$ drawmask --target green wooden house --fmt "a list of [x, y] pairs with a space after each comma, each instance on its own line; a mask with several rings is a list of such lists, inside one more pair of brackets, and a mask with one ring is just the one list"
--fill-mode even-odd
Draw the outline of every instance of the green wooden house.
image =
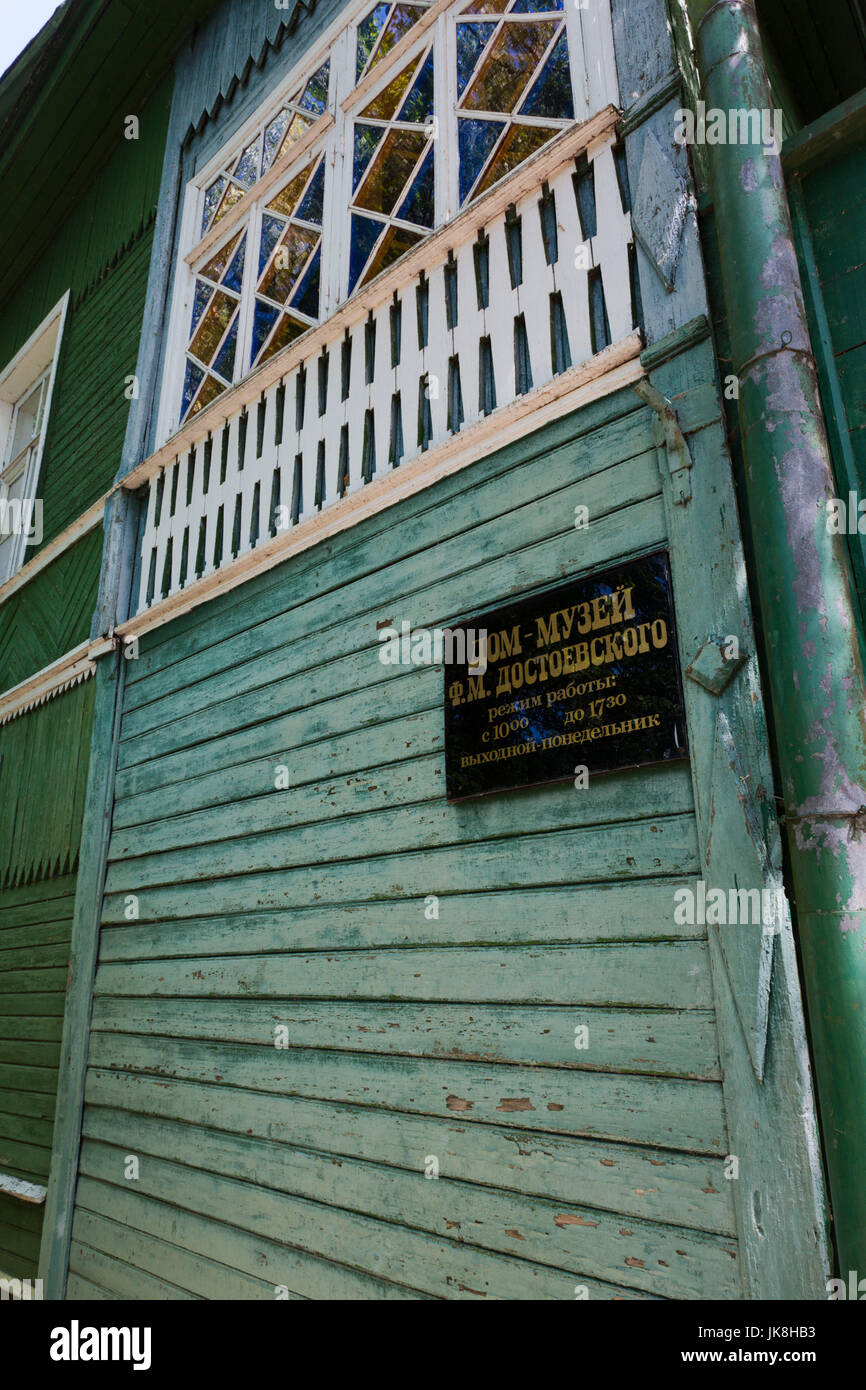
[[[43, 1278], [47, 1297], [77, 1299], [819, 1299], [866, 1255], [859, 1167], [865, 1141], [863, 540], [856, 524], [863, 454], [864, 13], [850, 0], [817, 39], [806, 0], [711, 5], [705, 0], [409, 0], [398, 3], [232, 0], [184, 6], [70, 0], [0, 82], [3, 161], [18, 189], [0, 288], [0, 410], [7, 411], [0, 500], [16, 523], [0, 548], [0, 1275]], [[482, 665], [438, 651], [427, 635], [487, 632]]]

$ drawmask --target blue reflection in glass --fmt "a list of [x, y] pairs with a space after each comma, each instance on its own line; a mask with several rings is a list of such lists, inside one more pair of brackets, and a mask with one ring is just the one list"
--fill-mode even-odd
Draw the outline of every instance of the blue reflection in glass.
[[462, 95], [478, 61], [480, 55], [494, 31], [495, 25], [480, 23], [460, 23], [457, 27], [457, 82], [458, 98]]
[[228, 288], [240, 293], [242, 287], [245, 253], [246, 236], [243, 236], [239, 246], [222, 281]]
[[490, 153], [505, 125], [505, 122], [460, 118], [458, 122], [459, 167], [459, 183], [461, 204], [467, 198]]
[[356, 123], [354, 134], [353, 183], [353, 190], [356, 189], [384, 133], [383, 128]]
[[230, 384], [233, 377], [237, 342], [238, 316], [236, 315], [228, 334], [218, 355], [212, 364], [213, 370]]
[[397, 214], [399, 218], [431, 229], [434, 224], [434, 156], [432, 148], [428, 153], [404, 201]]
[[372, 219], [352, 214], [349, 292], [351, 293], [366, 264], [372, 250], [383, 228], [383, 224]]
[[251, 362], [255, 361], [265, 341], [279, 316], [279, 310], [257, 298], [255, 305], [251, 357]]
[[323, 113], [327, 104], [329, 77], [329, 63], [327, 60], [310, 79], [298, 104], [302, 107], [317, 114]]
[[192, 337], [200, 321], [213, 293], [211, 287], [205, 282], [201, 280], [196, 280], [190, 336]]
[[432, 50], [423, 65], [400, 109], [396, 118], [401, 121], [424, 123], [432, 117], [434, 109], [434, 60]]
[[186, 415], [198, 388], [205, 374], [204, 370], [188, 359], [187, 361], [182, 400], [182, 417]]
[[521, 114], [542, 117], [574, 119], [574, 111], [566, 34], [562, 33], [521, 109]]
[[293, 306], [309, 318], [318, 319], [319, 313], [320, 271], [320, 247], [316, 252], [292, 300]]
[[264, 212], [262, 219], [262, 225], [259, 260], [259, 278], [276, 244], [284, 223], [277, 218]]
[[312, 223], [318, 226], [322, 226], [325, 172], [324, 160], [322, 159], [295, 214], [298, 218]]
[[357, 37], [357, 56], [356, 77], [360, 77], [388, 16], [390, 5], [386, 3], [378, 5], [366, 16], [358, 26]]
[[563, 10], [563, 0], [516, 0], [511, 9], [513, 13], [531, 13], [559, 11]]

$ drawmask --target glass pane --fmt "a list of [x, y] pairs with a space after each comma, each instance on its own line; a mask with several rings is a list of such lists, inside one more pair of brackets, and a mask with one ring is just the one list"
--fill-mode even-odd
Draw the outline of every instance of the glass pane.
[[206, 264], [198, 273], [216, 282], [220, 281], [228, 265], [242, 235], [241, 231], [237, 232]]
[[463, 109], [508, 113], [512, 111], [557, 30], [556, 21], [540, 21], [527, 23], [505, 23], [489, 47], [478, 74], [462, 100]]
[[496, 29], [493, 24], [461, 24], [457, 25], [457, 84], [458, 98], [461, 97], [474, 71], [483, 50]]
[[195, 415], [213, 400], [217, 398], [225, 388], [215, 377], [208, 375], [203, 384], [192, 408], [191, 414]]
[[563, 32], [521, 108], [521, 114], [549, 118], [574, 119], [574, 111], [566, 34]]
[[10, 460], [15, 458], [36, 434], [38, 427], [38, 418], [41, 396], [41, 383], [36, 388], [31, 390], [17, 405], [15, 415], [15, 425], [10, 456]]
[[513, 124], [485, 172], [477, 188], [477, 193], [481, 193], [559, 133], [559, 129], [548, 127], [524, 126]]
[[245, 255], [245, 235], [223, 279], [223, 284], [228, 288], [240, 293], [242, 286]]
[[474, 3], [468, 5], [462, 13], [467, 14], [498, 14], [504, 12], [508, 6], [509, 0], [474, 0]]
[[287, 300], [299, 277], [310, 253], [320, 240], [318, 234], [305, 228], [290, 226], [286, 231], [276, 254], [259, 287], [261, 293], [281, 304]]
[[258, 272], [259, 277], [261, 276], [285, 224], [278, 218], [263, 212]]
[[299, 104], [317, 115], [322, 114], [326, 109], [328, 97], [329, 73], [329, 59], [318, 70], [309, 81], [300, 100]]
[[398, 104], [409, 86], [416, 68], [416, 63], [412, 63], [398, 73], [391, 81], [361, 112], [361, 116], [387, 120], [393, 119]]
[[284, 155], [303, 136], [313, 123], [313, 119], [295, 112], [292, 118], [280, 148], [280, 155]]
[[372, 250], [383, 229], [383, 224], [372, 219], [352, 214], [351, 222], [351, 240], [349, 292], [353, 290]]
[[257, 299], [255, 305], [254, 313], [251, 361], [254, 363], [260, 352], [263, 345], [274, 326], [279, 316], [279, 310]]
[[209, 365], [237, 308], [237, 300], [222, 291], [217, 291], [190, 345], [190, 352], [201, 362]]
[[380, 4], [367, 14], [358, 26], [357, 37], [357, 53], [356, 74], [359, 79], [362, 74], [379, 35], [384, 27], [390, 8], [389, 4]]
[[275, 195], [267, 205], [267, 209], [275, 211], [286, 217], [292, 216], [309, 176], [309, 171], [305, 169], [297, 175]]
[[247, 190], [253, 186], [259, 176], [261, 157], [261, 139], [258, 138], [243, 150], [232, 173], [235, 180]]
[[236, 316], [221, 348], [212, 365], [214, 371], [218, 373], [226, 382], [231, 383], [233, 377], [237, 342], [237, 337], [239, 316]]
[[469, 195], [497, 140], [505, 128], [505, 122], [467, 119], [458, 120], [459, 172], [460, 202], [464, 202]]
[[418, 224], [431, 229], [434, 224], [434, 158], [432, 148], [428, 153], [411, 187], [408, 195], [400, 207], [397, 215], [400, 219]]
[[230, 184], [221, 202], [213, 220], [215, 226], [229, 210], [239, 202], [240, 202], [243, 196], [243, 190], [234, 184]]
[[181, 418], [186, 415], [193, 398], [204, 376], [203, 369], [191, 361], [187, 360], [182, 399]]
[[415, 24], [423, 12], [421, 7], [404, 3], [395, 5], [390, 19], [383, 33], [375, 53], [370, 63], [371, 70], [378, 63]]
[[511, 7], [513, 13], [524, 13], [561, 11], [563, 8], [563, 0], [515, 0]]
[[432, 50], [424, 63], [396, 119], [402, 121], [424, 123], [432, 118], [434, 110], [433, 94], [434, 86], [434, 60]]
[[363, 184], [356, 196], [355, 201], [360, 207], [387, 215], [392, 212], [406, 185], [427, 143], [424, 131], [391, 130], [387, 135]]
[[261, 361], [265, 361], [281, 349], [293, 341], [308, 329], [309, 325], [298, 320], [289, 315], [284, 315], [281, 320], [273, 336], [261, 355]]
[[197, 327], [214, 291], [211, 286], [200, 280], [197, 280], [194, 295], [192, 318], [190, 330], [191, 337]]
[[312, 319], [318, 319], [319, 313], [320, 269], [320, 251], [318, 248], [292, 300], [293, 307], [303, 314]]
[[356, 124], [354, 134], [353, 183], [353, 189], [357, 187], [363, 174], [367, 167], [373, 154], [384, 134], [384, 130], [378, 127]]
[[308, 187], [297, 209], [296, 217], [322, 227], [323, 210], [325, 171], [324, 159], [320, 159], [318, 166]]
[[422, 234], [413, 232], [391, 225], [388, 229], [374, 256], [369, 268], [364, 275], [361, 283], [366, 284], [395, 261], [415, 244], [422, 239]]
[[269, 168], [274, 159], [279, 148], [290, 118], [290, 113], [287, 108], [283, 108], [265, 130], [264, 137], [264, 152], [263, 171]]
[[202, 234], [207, 231], [221, 197], [225, 188], [226, 182], [225, 176], [221, 175], [212, 182], [207, 189], [205, 194], [202, 224]]

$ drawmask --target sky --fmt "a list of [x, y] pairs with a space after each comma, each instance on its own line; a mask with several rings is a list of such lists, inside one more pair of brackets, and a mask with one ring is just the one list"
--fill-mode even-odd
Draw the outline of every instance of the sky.
[[58, 0], [0, 0], [0, 74], [6, 70], [43, 26], [58, 6]]

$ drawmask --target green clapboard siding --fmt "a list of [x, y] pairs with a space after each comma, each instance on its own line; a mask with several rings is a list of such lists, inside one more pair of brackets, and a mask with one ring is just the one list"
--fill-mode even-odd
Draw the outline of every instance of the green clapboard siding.
[[88, 638], [97, 598], [103, 535], [102, 526], [97, 526], [57, 558], [26, 585], [11, 595], [0, 608], [0, 691], [12, 688]]
[[86, 681], [0, 728], [0, 887], [16, 886], [34, 879], [71, 872], [77, 864], [88, 767], [93, 701], [93, 681]]
[[[67, 874], [18, 887], [0, 890], [0, 1173], [46, 1186], [49, 1168], [75, 885], [75, 875]], [[36, 1276], [42, 1223], [43, 1206], [0, 1194], [0, 1272], [17, 1277]]]
[[[700, 871], [690, 774], [686, 763], [594, 779], [591, 796], [560, 784], [451, 806], [444, 799], [442, 669], [384, 667], [378, 659], [377, 623], [443, 626], [569, 576], [663, 545], [666, 538], [652, 418], [625, 392], [561, 421], [145, 637], [128, 669], [90, 1048], [69, 1284], [70, 1297], [273, 1298], [278, 1285], [297, 1298], [573, 1298], [579, 1285], [593, 1298], [733, 1298], [741, 1293], [713, 1001], [704, 929], [674, 923], [674, 890]], [[277, 765], [289, 767], [291, 791], [273, 790]], [[589, 507], [589, 530], [574, 530], [575, 505]], [[589, 1026], [590, 1050], [575, 1050], [575, 1027]], [[136, 1181], [124, 1175], [128, 1155], [140, 1160]], [[282, 1024], [290, 1046], [273, 1046]], [[435, 1156], [440, 1178], [424, 1177]]]

